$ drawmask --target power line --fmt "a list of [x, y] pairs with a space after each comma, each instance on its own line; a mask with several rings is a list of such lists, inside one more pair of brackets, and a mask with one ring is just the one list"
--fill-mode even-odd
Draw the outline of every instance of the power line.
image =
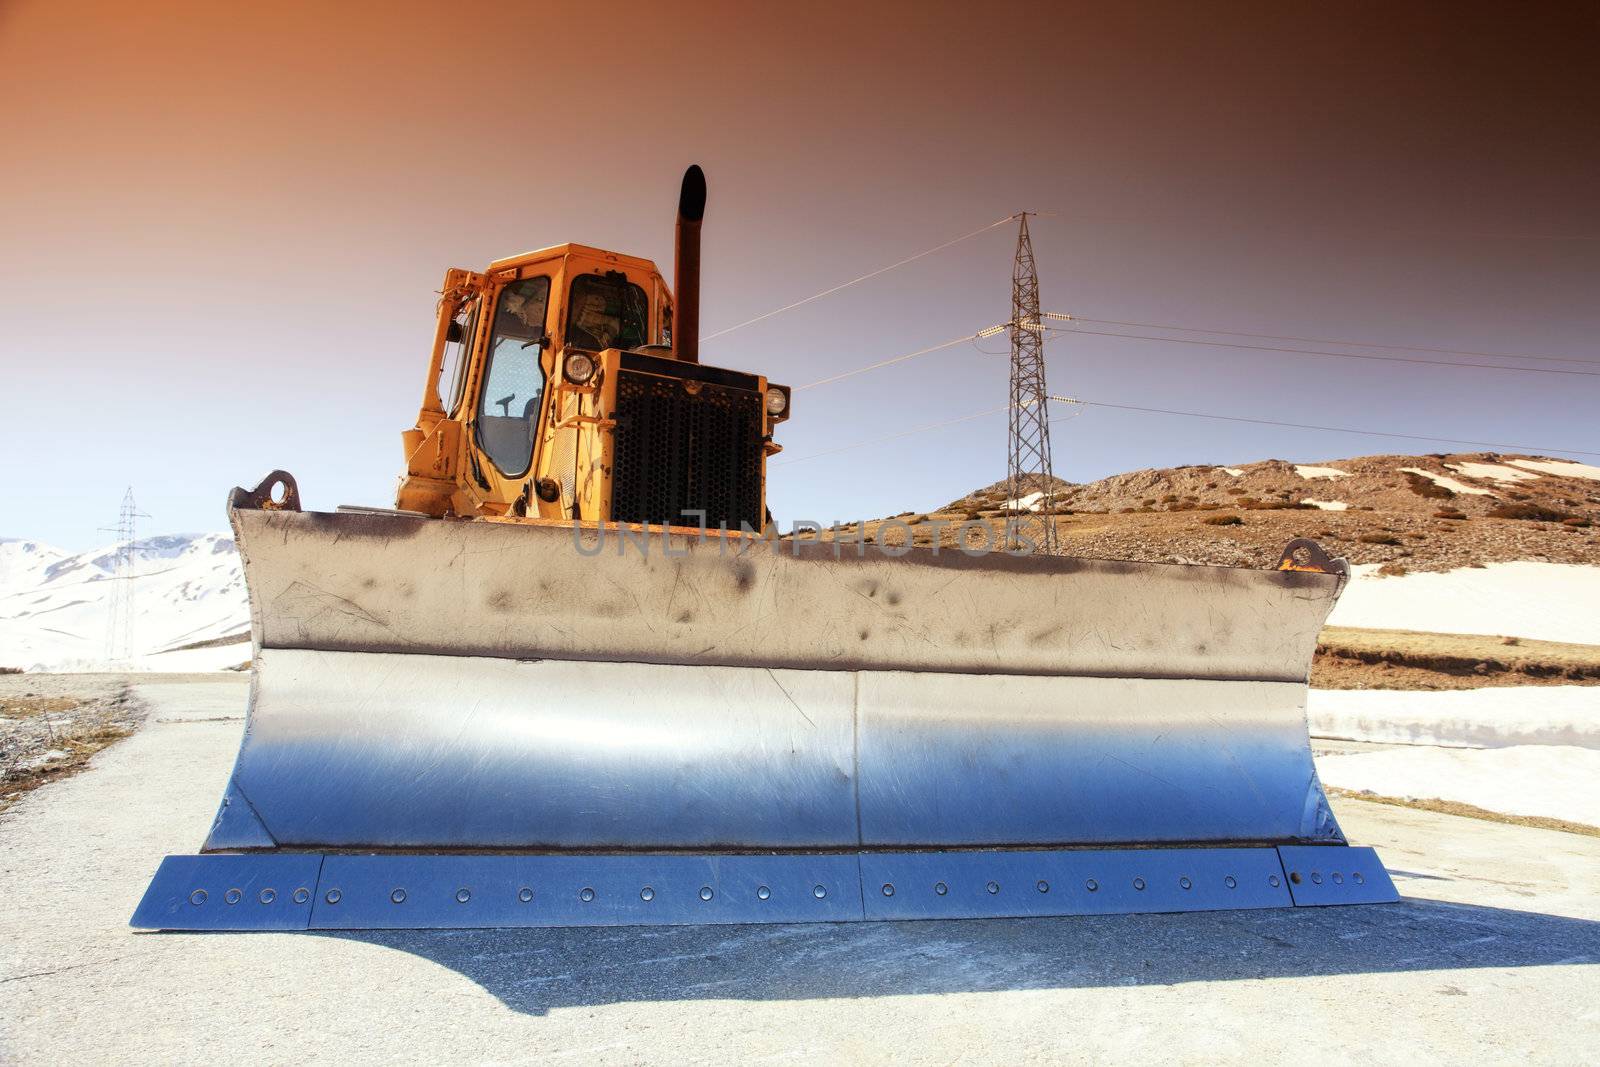
[[1013, 214], [982, 227], [907, 257], [896, 262], [776, 309], [767, 312], [718, 331], [702, 336], [701, 341], [710, 340], [802, 306], [862, 282], [866, 281], [1011, 222], [1017, 216]]
[[965, 335], [913, 352], [891, 358], [844, 372], [800, 386], [794, 387], [795, 392], [829, 384], [946, 349], [962, 343], [975, 340], [981, 336], [991, 335], [989, 331], [981, 331], [973, 334]]
[[1058, 332], [1066, 333], [1142, 340], [1249, 351], [1262, 351], [1306, 356], [1357, 359], [1371, 361], [1404, 363], [1440, 367], [1482, 369], [1505, 372], [1571, 376], [1600, 377], [1600, 371], [1588, 371], [1527, 367], [1510, 367], [1493, 364], [1472, 363], [1359, 353], [1287, 348], [1194, 339], [1108, 331], [1066, 329]]
[[1005, 405], [959, 417], [927, 424], [900, 432], [880, 436], [856, 442], [824, 451], [796, 457], [774, 461], [773, 466], [783, 466], [824, 457], [866, 446], [902, 438], [1001, 413], [1009, 410]]
[[[1553, 454], [1600, 456], [1600, 451], [1547, 446], [1533, 446], [1352, 428], [1288, 422], [1209, 413], [1101, 402], [1052, 395], [1049, 400], [1081, 406], [1288, 428], [1445, 444], [1471, 445], [1496, 451], [1546, 455]], [[1007, 411], [1009, 406], [1002, 406], [844, 445], [821, 452], [775, 461], [774, 466], [807, 461], [947, 427]], [[1075, 416], [1052, 418], [1052, 424]]]
[[[1070, 328], [1062, 329], [1045, 327], [1055, 334], [1100, 336], [1116, 338], [1146, 340], [1253, 351], [1260, 351], [1309, 356], [1406, 363], [1418, 365], [1563, 375], [1600, 377], [1600, 371], [1586, 371], [1504, 366], [1430, 359], [1237, 344], [1227, 342]], [[1010, 323], [996, 325], [916, 351], [866, 365], [797, 387], [797, 391], [829, 384], [930, 354], [964, 342], [975, 342], [1004, 332], [1010, 328]], [[1042, 312], [1038, 319], [1080, 322], [1112, 322], [1058, 313]], [[1007, 354], [975, 347], [982, 355], [996, 356]], [[1273, 338], [1277, 335], [1250, 334], [1241, 332], [1232, 335]], [[1150, 329], [1184, 329], [1151, 324]], [[1599, 361], [1569, 360], [1564, 362], [1586, 363]], [[1508, 356], [1504, 358], [1548, 358]], [[1331, 344], [1353, 343], [1324, 341]], [[1034, 322], [1023, 322], [1025, 328]], [[1223, 333], [1227, 331], [1194, 331]]]
[[[1046, 313], [1045, 318], [1073, 319], [1097, 324], [1250, 337], [1259, 339], [1382, 349], [1396, 351], [1414, 351], [1499, 359], [1600, 365], [1600, 360], [1537, 356], [1372, 342], [1332, 340], [1231, 330], [1208, 329], [1173, 325], [1106, 320]], [[701, 340], [710, 340], [813, 302], [852, 286], [879, 276], [1009, 223], [1023, 213], [1015, 213], [885, 266], [775, 309], [703, 336]], [[1519, 235], [1544, 239], [1585, 241], [1600, 239], [1585, 235]], [[1031, 212], [1043, 218], [1063, 216], [1059, 211]]]
[[1560, 453], [1589, 456], [1600, 456], [1600, 452], [1545, 446], [1531, 446], [1465, 439], [1457, 439], [1432, 436], [1288, 422], [1217, 414], [1092, 401], [1060, 396], [1051, 396], [1050, 400], [1072, 404], [1146, 413], [1207, 419], [1279, 427], [1421, 441], [1434, 443], [1463, 444], [1504, 451], [1538, 454]]
[[1526, 355], [1360, 341], [1335, 340], [1218, 329], [1210, 329], [1164, 324], [1097, 319], [1074, 315], [1068, 316], [1045, 314], [1046, 318], [1063, 318], [1095, 324], [1196, 333], [1216, 334], [1303, 343], [1371, 348], [1396, 351], [1411, 351], [1496, 359], [1510, 359], [1547, 362], [1600, 365], [1600, 360]]
[[[1179, 215], [1106, 216], [1054, 211], [1029, 212], [1041, 218], [1059, 218], [1087, 223], [1129, 224], [1139, 226], [1199, 225], [1224, 227], [1231, 233], [1239, 232], [1238, 219], [1234, 216], [1210, 217], [1186, 213]], [[1386, 227], [1380, 231], [1386, 236], [1405, 235], [1445, 237], [1481, 238], [1495, 240], [1541, 240], [1575, 242], [1600, 242], [1600, 235], [1468, 230], [1460, 229], [1413, 228], [1402, 230]], [[1301, 224], [1296, 227], [1302, 232], [1313, 231], [1320, 228]], [[1344, 224], [1335, 224], [1340, 232], [1348, 232]], [[1273, 230], [1283, 229], [1274, 225]]]

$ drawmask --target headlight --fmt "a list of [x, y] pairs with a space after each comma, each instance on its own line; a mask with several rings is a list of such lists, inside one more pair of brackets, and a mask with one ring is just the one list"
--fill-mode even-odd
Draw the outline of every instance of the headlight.
[[788, 407], [788, 397], [786, 393], [776, 388], [770, 388], [766, 395], [765, 406], [768, 414], [775, 417], [783, 414]]
[[575, 353], [567, 356], [564, 365], [564, 372], [567, 379], [576, 384], [585, 384], [595, 375], [596, 365], [592, 357], [582, 353]]

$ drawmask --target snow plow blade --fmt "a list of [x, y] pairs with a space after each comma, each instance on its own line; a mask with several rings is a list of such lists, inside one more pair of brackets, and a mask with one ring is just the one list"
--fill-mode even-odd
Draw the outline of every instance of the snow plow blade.
[[542, 926], [1052, 915], [1367, 903], [1397, 898], [1372, 850], [1347, 847], [1314, 771], [1305, 718], [1306, 681], [1318, 631], [1347, 578], [1343, 564], [1298, 541], [1275, 571], [896, 548], [649, 530], [298, 511], [291, 480], [282, 504], [236, 492], [232, 516], [250, 592], [256, 649], [246, 736], [203, 855], [167, 857], [132, 920], [135, 927], [200, 930]]

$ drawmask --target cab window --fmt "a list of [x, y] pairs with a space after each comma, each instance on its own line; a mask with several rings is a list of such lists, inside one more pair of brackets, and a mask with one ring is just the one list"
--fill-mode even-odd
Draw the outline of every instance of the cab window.
[[478, 403], [477, 434], [480, 447], [502, 473], [513, 478], [524, 474], [530, 466], [545, 374], [541, 365], [542, 340], [545, 336], [550, 280], [541, 276], [514, 281], [502, 288], [496, 303], [486, 372]]
[[479, 301], [474, 299], [463, 304], [454, 317], [450, 338], [446, 342], [441, 361], [440, 376], [436, 385], [445, 415], [452, 415], [461, 401], [467, 363], [465, 353], [470, 350], [472, 337], [476, 326]]
[[644, 289], [626, 280], [620, 272], [609, 272], [605, 275], [595, 274], [580, 275], [573, 281], [565, 335], [567, 345], [597, 351], [608, 348], [635, 349], [647, 343], [648, 303]]

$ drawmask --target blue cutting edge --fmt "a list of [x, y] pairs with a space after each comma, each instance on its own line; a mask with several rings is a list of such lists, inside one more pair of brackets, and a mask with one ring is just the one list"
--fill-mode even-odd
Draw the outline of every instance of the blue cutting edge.
[[274, 853], [167, 856], [131, 921], [134, 928], [176, 930], [420, 929], [779, 923], [1176, 912], [1392, 902], [1399, 896], [1372, 849], [1346, 846], [1281, 846], [1277, 847], [719, 855], [653, 854], [571, 855], [463, 855]]

